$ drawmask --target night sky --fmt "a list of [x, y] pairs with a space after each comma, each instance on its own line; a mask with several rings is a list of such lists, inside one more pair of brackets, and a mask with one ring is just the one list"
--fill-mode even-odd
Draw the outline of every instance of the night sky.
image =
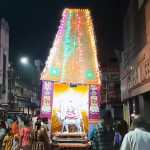
[[75, 0], [73, 1], [69, 0], [63, 1], [65, 0], [0, 0], [0, 17], [4, 17], [8, 22], [10, 26], [10, 58], [11, 62], [16, 63], [17, 58], [23, 55], [27, 55], [32, 59], [41, 59], [44, 63], [46, 59], [49, 52], [49, 48], [51, 47], [56, 34], [59, 23], [63, 9], [67, 7], [90, 8], [92, 14], [97, 42], [98, 53], [102, 52], [102, 58], [109, 54], [108, 53], [113, 55], [113, 49], [122, 49], [122, 23], [128, 3], [128, 0]]

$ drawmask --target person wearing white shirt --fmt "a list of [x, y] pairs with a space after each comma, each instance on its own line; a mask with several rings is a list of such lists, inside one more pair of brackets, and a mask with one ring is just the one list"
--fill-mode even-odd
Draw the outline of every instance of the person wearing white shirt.
[[121, 148], [120, 150], [150, 150], [150, 132], [146, 131], [146, 123], [144, 119], [139, 115], [136, 115], [133, 120], [132, 126], [133, 128], [133, 130], [128, 132], [125, 136], [122, 143]]

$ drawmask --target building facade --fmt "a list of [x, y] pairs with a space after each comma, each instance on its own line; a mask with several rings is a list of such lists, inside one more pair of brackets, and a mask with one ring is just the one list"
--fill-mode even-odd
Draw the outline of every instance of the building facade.
[[15, 111], [21, 112], [27, 114], [34, 114], [34, 111], [38, 108], [38, 104], [36, 103], [37, 101], [37, 95], [36, 90], [35, 92], [32, 86], [32, 89], [27, 86], [22, 82], [17, 81], [16, 80], [15, 85], [14, 100], [12, 104], [13, 104], [14, 108], [12, 109]]
[[123, 116], [122, 111], [121, 95], [120, 86], [120, 70], [118, 65], [114, 64], [113, 65], [109, 65], [105, 66], [102, 67], [102, 79], [101, 96], [101, 105], [106, 107], [112, 110], [112, 114], [115, 120], [116, 119], [122, 119]]
[[132, 113], [135, 113], [143, 115], [146, 119], [146, 120], [150, 121], [149, 112], [150, 114], [150, 58], [150, 1], [148, 0], [147, 1], [141, 0], [130, 0], [130, 1], [126, 16], [124, 20], [124, 50], [122, 53], [122, 61], [120, 67], [121, 75], [121, 98], [123, 103], [124, 115], [125, 120], [130, 124], [131, 122], [131, 117], [130, 117]]
[[0, 104], [7, 104], [8, 102], [8, 74], [9, 58], [9, 26], [7, 22], [3, 19], [1, 19], [0, 24]]
[[[10, 112], [14, 112], [30, 114], [34, 114], [34, 110], [35, 112], [37, 108], [38, 110], [39, 104], [38, 95], [39, 95], [38, 91], [39, 89], [38, 85], [40, 84], [35, 84], [35, 82], [31, 81], [30, 80], [30, 84], [21, 76], [20, 71], [17, 71], [16, 67], [11, 65], [9, 66], [8, 81], [9, 100], [9, 104], [8, 111]], [[38, 81], [37, 79], [36, 82]]]

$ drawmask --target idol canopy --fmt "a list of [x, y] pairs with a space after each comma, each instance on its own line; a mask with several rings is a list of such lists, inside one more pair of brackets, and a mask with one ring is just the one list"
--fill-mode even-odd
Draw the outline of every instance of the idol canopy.
[[57, 133], [58, 131], [61, 135], [64, 131], [68, 133], [72, 131], [71, 127], [75, 127], [75, 131], [79, 133], [88, 133], [91, 124], [99, 121], [100, 117], [99, 109], [100, 101], [100, 87], [101, 83], [100, 78], [100, 72], [98, 67], [97, 52], [95, 41], [94, 31], [91, 17], [90, 13], [88, 9], [65, 9], [63, 12], [59, 27], [52, 48], [50, 49], [50, 53], [46, 62], [45, 68], [41, 74], [42, 85], [41, 102], [41, 116], [48, 117], [51, 122], [51, 129], [52, 133]]
[[67, 84], [71, 83], [80, 84], [100, 84], [100, 72], [98, 67], [97, 52], [93, 27], [92, 21], [90, 13], [88, 9], [65, 9], [63, 12], [62, 17], [52, 48], [50, 49], [50, 53], [46, 62], [45, 68], [44, 69], [41, 75], [41, 80], [54, 81], [62, 83], [67, 83]]

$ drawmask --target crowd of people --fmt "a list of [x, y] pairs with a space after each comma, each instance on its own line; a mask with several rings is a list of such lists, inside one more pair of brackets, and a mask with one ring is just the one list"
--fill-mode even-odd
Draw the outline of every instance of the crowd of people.
[[[91, 133], [89, 137], [91, 142], [91, 150], [149, 150], [150, 148], [150, 135], [149, 124], [145, 121], [143, 117], [139, 115], [134, 115], [132, 118], [132, 124], [130, 128], [128, 130], [128, 126], [126, 122], [127, 121], [122, 120], [118, 121], [113, 121], [112, 114], [111, 116], [111, 111], [107, 110], [105, 110], [103, 114], [100, 121], [96, 126]], [[48, 123], [48, 119], [46, 118], [39, 118], [37, 115], [32, 117], [27, 116], [23, 115], [18, 115], [14, 116], [8, 116], [0, 120], [0, 150], [47, 150], [51, 149], [51, 143], [50, 126]]]
[[50, 146], [50, 138], [49, 131], [50, 129], [48, 123], [48, 119], [46, 118], [41, 119], [36, 116], [32, 118], [26, 115], [17, 115], [13, 116], [8, 116], [0, 120], [0, 150], [48, 150]]
[[149, 124], [145, 121], [143, 117], [139, 115], [134, 115], [132, 118], [132, 123], [130, 128], [128, 130], [128, 126], [127, 123], [123, 120], [114, 123], [111, 113], [109, 110], [105, 110], [104, 114], [101, 116], [102, 118], [100, 121], [93, 130], [91, 136], [90, 134], [91, 146], [92, 150], [150, 150], [150, 135]]

